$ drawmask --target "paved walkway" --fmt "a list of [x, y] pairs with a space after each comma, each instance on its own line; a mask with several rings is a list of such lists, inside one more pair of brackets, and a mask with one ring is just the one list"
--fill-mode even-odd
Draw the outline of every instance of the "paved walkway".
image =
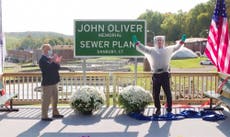
[[[230, 113], [226, 109], [223, 113], [228, 117], [226, 120], [215, 122], [211, 122], [205, 121], [199, 118], [193, 119], [186, 119], [174, 121], [141, 121], [133, 119], [129, 117], [123, 113], [122, 109], [114, 107], [104, 108], [97, 112], [92, 116], [86, 116], [76, 113], [68, 106], [59, 108], [60, 112], [66, 116], [62, 119], [58, 119], [48, 122], [40, 121], [40, 107], [18, 106], [19, 110], [18, 112], [0, 112], [0, 137], [35, 137], [39, 136], [44, 137], [230, 137], [230, 131], [229, 129], [230, 125]], [[145, 111], [145, 115], [151, 115], [154, 110], [154, 108], [150, 106]], [[184, 110], [184, 108], [174, 108], [172, 112], [177, 113]], [[162, 109], [163, 114], [166, 109]], [[194, 108], [194, 110], [199, 110], [198, 108]]]

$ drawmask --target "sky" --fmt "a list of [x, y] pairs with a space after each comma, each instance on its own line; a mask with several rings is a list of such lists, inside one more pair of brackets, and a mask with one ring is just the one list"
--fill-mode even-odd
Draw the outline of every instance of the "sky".
[[14, 32], [37, 31], [48, 31], [60, 33], [69, 35], [73, 35], [74, 31], [73, 25], [75, 20], [84, 19], [106, 19], [131, 20], [136, 19], [143, 13], [147, 10], [157, 11], [162, 13], [169, 12], [176, 13], [180, 10], [186, 12], [193, 8], [198, 4], [203, 3], [210, 0], [2, 0], [2, 26], [4, 32]]

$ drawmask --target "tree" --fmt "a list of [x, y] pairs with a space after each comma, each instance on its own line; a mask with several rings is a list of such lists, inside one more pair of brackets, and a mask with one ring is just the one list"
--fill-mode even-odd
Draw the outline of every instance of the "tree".
[[184, 13], [181, 11], [180, 11], [176, 14], [170, 13], [166, 13], [165, 16], [163, 23], [161, 24], [161, 28], [163, 32], [164, 36], [165, 34], [167, 38], [167, 41], [173, 41], [173, 42], [178, 39], [180, 38], [177, 36], [181, 36], [184, 32], [185, 34], [184, 29], [184, 23], [185, 13]]
[[147, 25], [147, 29], [150, 35], [148, 36], [151, 36], [146, 39], [149, 41], [151, 41], [154, 35], [156, 35], [161, 34], [161, 30], [160, 26], [162, 23], [164, 19], [162, 14], [159, 12], [154, 12], [151, 10], [146, 10], [146, 12], [142, 14], [137, 18], [140, 19], [146, 20]]
[[198, 15], [197, 20], [197, 26], [199, 26], [199, 28], [200, 32], [199, 32], [198, 36], [203, 37], [207, 37], [208, 34], [207, 31], [209, 27], [209, 25], [208, 25], [210, 22], [210, 18], [208, 13], [202, 13]]
[[187, 15], [186, 22], [186, 31], [188, 35], [195, 37], [202, 36], [204, 37], [208, 35], [204, 33], [209, 29], [209, 28], [211, 20], [212, 14], [213, 14], [214, 6], [212, 2], [210, 2], [203, 4], [204, 3], [199, 4], [192, 9], [191, 9]]
[[32, 35], [28, 35], [27, 37], [22, 40], [21, 45], [19, 48], [23, 50], [28, 49], [34, 49], [32, 48], [36, 47], [36, 41], [30, 36]]

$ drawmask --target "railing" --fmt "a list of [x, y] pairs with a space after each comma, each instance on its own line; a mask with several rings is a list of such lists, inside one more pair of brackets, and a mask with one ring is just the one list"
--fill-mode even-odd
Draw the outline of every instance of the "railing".
[[[66, 73], [62, 72], [61, 74], [61, 80], [59, 84], [59, 103], [69, 103], [70, 95], [82, 86], [87, 85], [96, 87], [98, 90], [102, 90], [106, 96], [106, 105], [108, 106], [112, 104], [117, 106], [117, 101], [118, 93], [125, 87], [129, 85], [138, 85], [151, 92], [152, 92], [152, 86], [151, 81], [152, 74], [144, 72], [135, 74], [128, 72], [92, 72], [86, 73], [86, 77], [85, 79], [83, 73], [67, 72]], [[171, 86], [173, 98], [174, 103], [191, 103], [199, 104], [208, 99], [202, 95], [204, 91], [212, 90], [216, 90], [218, 83], [219, 78], [217, 73], [171, 73]], [[40, 81], [41, 83], [41, 73], [3, 73], [3, 81], [5, 85], [6, 91], [10, 94], [16, 94], [19, 96], [15, 99], [15, 103], [20, 104], [32, 104], [39, 103], [41, 100]], [[161, 94], [162, 94], [161, 99], [165, 100], [164, 92], [162, 90]]]

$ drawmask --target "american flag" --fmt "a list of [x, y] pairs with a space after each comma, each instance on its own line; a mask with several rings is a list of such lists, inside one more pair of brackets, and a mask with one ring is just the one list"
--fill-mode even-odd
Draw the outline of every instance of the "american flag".
[[209, 32], [205, 53], [207, 56], [213, 63], [217, 68], [218, 72], [227, 73], [225, 74], [230, 74], [230, 56], [229, 37], [228, 23], [227, 16], [225, 2], [225, 0], [217, 0], [216, 3], [216, 5], [212, 19]]

